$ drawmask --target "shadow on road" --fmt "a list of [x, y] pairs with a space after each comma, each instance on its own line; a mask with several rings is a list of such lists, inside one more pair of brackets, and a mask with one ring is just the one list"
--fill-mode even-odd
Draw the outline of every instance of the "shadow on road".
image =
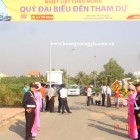
[[[116, 130], [115, 127], [113, 130], [113, 126], [111, 126], [107, 124], [100, 122], [96, 121], [100, 124], [96, 124], [88, 123], [89, 128], [90, 127], [96, 127], [94, 128], [101, 130], [99, 131], [103, 131], [113, 135], [115, 135], [126, 138], [129, 138], [128, 134], [122, 133], [124, 132], [119, 132], [119, 130], [123, 130], [119, 128], [119, 126]], [[106, 129], [106, 125], [108, 127], [108, 126], [112, 128], [107, 128]], [[93, 121], [95, 120], [90, 120]], [[103, 126], [104, 124], [105, 126]], [[126, 129], [122, 129], [124, 130]], [[101, 127], [101, 125], [102, 125], [102, 126]]]
[[23, 138], [25, 138], [25, 122], [21, 121], [22, 120], [17, 120], [17, 122], [15, 122], [15, 124], [10, 125], [9, 130], [16, 133]]
[[109, 117], [113, 120], [118, 120], [122, 122], [127, 123], [127, 118], [125, 118], [122, 116], [112, 114], [108, 114], [107, 111], [118, 111], [116, 109], [111, 107], [112, 108], [107, 108], [106, 106], [102, 107], [104, 106], [95, 106], [97, 105], [86, 106], [86, 103], [75, 102], [75, 104], [80, 105], [80, 107], [74, 106], [71, 107], [72, 110], [87, 110], [91, 112], [99, 113], [103, 113], [105, 115]]
[[[126, 125], [126, 129], [120, 127], [118, 124], [115, 124], [111, 125], [108, 123], [106, 123], [99, 121], [91, 119], [87, 119], [90, 121], [96, 122], [100, 124], [105, 126], [110, 127], [115, 130], [116, 129], [117, 130], [118, 129], [122, 131], [127, 131], [127, 127]], [[119, 126], [117, 128], [117, 125]], [[125, 125], [124, 126], [125, 128]], [[116, 126], [115, 126], [115, 125], [116, 125]]]

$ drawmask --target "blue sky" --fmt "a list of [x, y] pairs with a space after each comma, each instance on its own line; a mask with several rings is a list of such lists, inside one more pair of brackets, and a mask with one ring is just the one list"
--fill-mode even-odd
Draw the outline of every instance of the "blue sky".
[[[10, 76], [17, 75], [24, 75], [30, 70], [40, 70], [41, 74], [45, 74], [45, 70], [49, 70], [49, 49], [50, 43], [58, 43], [61, 45], [52, 45], [52, 68], [55, 68], [57, 70], [63, 68], [67, 70], [69, 75], [75, 75], [77, 72], [82, 71], [86, 72], [88, 75], [91, 71], [95, 70], [99, 72], [103, 70], [103, 65], [107, 63], [110, 58], [114, 58], [125, 71], [126, 73], [140, 70], [140, 21], [125, 21], [85, 22], [52, 22], [1, 22], [0, 25], [0, 72], [9, 74]], [[64, 43], [107, 43], [107, 45], [98, 45], [90, 46], [76, 45], [78, 46], [70, 45], [64, 46], [63, 42]], [[109, 45], [109, 43], [113, 43], [115, 45]]]

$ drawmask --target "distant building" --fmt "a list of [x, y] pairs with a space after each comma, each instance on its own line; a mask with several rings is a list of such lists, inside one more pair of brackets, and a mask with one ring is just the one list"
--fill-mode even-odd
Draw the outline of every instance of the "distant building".
[[7, 77], [8, 77], [8, 75], [3, 73], [0, 73], [0, 78]]
[[31, 70], [33, 71], [29, 71], [27, 74], [27, 77], [31, 77], [32, 76], [36, 77], [40, 77], [40, 71], [36, 70]]

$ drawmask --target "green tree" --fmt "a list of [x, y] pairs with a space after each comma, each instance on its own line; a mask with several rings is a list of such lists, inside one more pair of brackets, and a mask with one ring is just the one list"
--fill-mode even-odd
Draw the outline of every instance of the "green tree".
[[135, 80], [137, 78], [131, 73], [127, 73], [126, 75], [125, 73], [125, 78], [131, 78], [131, 81]]
[[92, 84], [94, 84], [95, 89], [96, 87], [96, 85], [98, 73], [97, 71], [92, 71], [90, 75], [90, 79]]
[[124, 70], [117, 62], [117, 61], [112, 58], [111, 58], [108, 63], [104, 65], [104, 69], [106, 69], [100, 73], [100, 74], [102, 78], [101, 80], [109, 84], [110, 84], [116, 80], [116, 79], [119, 80], [123, 79], [124, 77]]
[[71, 85], [75, 84], [76, 82], [76, 81], [75, 77], [69, 76], [68, 79], [68, 84]]
[[66, 70], [64, 69], [60, 69], [60, 71], [63, 71], [62, 75], [62, 79], [63, 83], [66, 83], [68, 87], [68, 85], [69, 77]]
[[101, 84], [106, 83], [106, 76], [104, 71], [101, 71], [98, 76], [97, 79], [99, 85], [103, 85]]
[[88, 76], [85, 72], [81, 71], [75, 76], [76, 83], [79, 85], [87, 85], [90, 81], [89, 74]]

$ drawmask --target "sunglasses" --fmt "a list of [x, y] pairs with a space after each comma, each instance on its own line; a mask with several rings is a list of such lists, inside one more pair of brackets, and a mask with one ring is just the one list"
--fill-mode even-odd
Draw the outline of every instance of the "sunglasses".
[[129, 91], [133, 91], [135, 90], [129, 89], [127, 90]]

